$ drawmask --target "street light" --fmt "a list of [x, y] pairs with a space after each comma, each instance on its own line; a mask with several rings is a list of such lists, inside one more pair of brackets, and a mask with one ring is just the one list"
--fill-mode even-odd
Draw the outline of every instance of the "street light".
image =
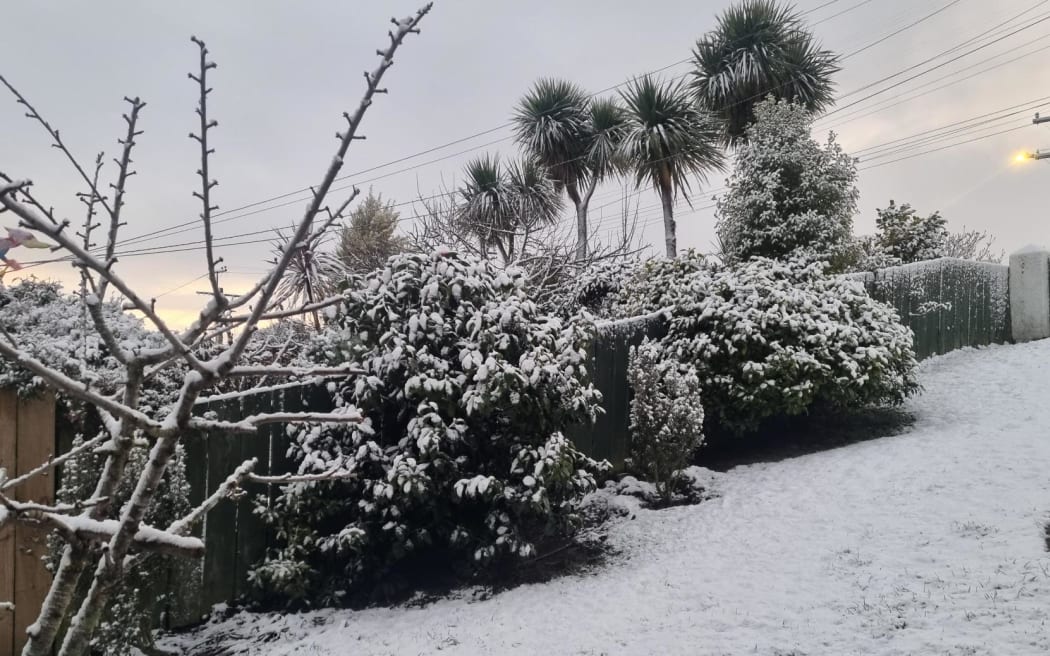
[[1030, 160], [1035, 160], [1050, 159], [1050, 151], [1038, 150], [1034, 153], [1028, 152], [1021, 152], [1015, 155], [1014, 162], [1019, 163], [1025, 163]]

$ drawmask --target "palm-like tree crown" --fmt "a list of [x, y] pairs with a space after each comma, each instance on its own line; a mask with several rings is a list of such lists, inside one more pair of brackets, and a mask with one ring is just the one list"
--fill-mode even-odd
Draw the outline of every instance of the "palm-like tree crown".
[[548, 169], [552, 178], [561, 185], [578, 183], [587, 176], [588, 115], [589, 97], [580, 87], [568, 81], [553, 79], [540, 79], [521, 100], [513, 118], [517, 141], [536, 159]]
[[727, 142], [732, 143], [744, 138], [746, 128], [753, 120], [754, 105], [769, 96], [802, 105], [811, 112], [821, 111], [834, 102], [834, 85], [830, 79], [839, 70], [837, 54], [825, 49], [804, 26], [800, 15], [790, 6], [781, 4], [776, 0], [744, 0], [740, 4], [730, 7], [719, 17], [717, 27], [698, 41], [693, 56], [695, 67], [692, 84], [700, 102], [721, 119]]
[[593, 99], [589, 105], [589, 125], [587, 160], [591, 174], [601, 179], [613, 173], [624, 169], [625, 164], [620, 156], [620, 148], [627, 131], [627, 115], [620, 103], [614, 98]]
[[515, 218], [515, 223], [520, 227], [534, 227], [539, 225], [552, 223], [557, 219], [562, 207], [561, 196], [546, 169], [532, 158], [525, 157], [507, 167], [506, 186], [509, 192], [509, 211]]
[[458, 214], [464, 228], [485, 238], [508, 229], [511, 217], [509, 199], [510, 191], [498, 157], [485, 154], [468, 162], [464, 170], [465, 183], [459, 191], [461, 202]]
[[705, 181], [708, 170], [724, 170], [724, 156], [719, 144], [719, 131], [709, 116], [698, 107], [683, 82], [672, 83], [656, 80], [651, 75], [629, 82], [622, 95], [626, 107], [627, 127], [620, 151], [623, 158], [633, 169], [637, 184], [651, 184], [660, 192], [687, 193], [691, 190], [690, 177], [696, 175]]
[[561, 209], [561, 196], [546, 168], [531, 158], [526, 158], [503, 167], [497, 156], [484, 155], [469, 162], [464, 170], [465, 182], [459, 191], [458, 217], [463, 229], [480, 238], [484, 244], [494, 244], [507, 257], [514, 257], [516, 238], [530, 229], [556, 221]]

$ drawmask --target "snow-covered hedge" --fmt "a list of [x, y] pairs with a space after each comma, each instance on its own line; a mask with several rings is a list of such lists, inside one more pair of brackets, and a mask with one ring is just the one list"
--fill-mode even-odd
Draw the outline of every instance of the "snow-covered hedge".
[[[13, 340], [22, 352], [55, 368], [71, 378], [90, 383], [93, 388], [111, 394], [120, 386], [123, 368], [112, 356], [95, 329], [84, 302], [78, 297], [64, 293], [60, 283], [26, 278], [13, 286], [0, 286], [0, 326], [7, 335], [0, 338]], [[113, 331], [115, 338], [130, 350], [156, 348], [166, 343], [160, 334], [146, 330], [140, 320], [122, 311], [118, 302], [101, 303], [100, 309]], [[0, 388], [16, 388], [25, 395], [40, 388], [42, 382], [29, 372], [15, 365], [5, 358], [0, 358]], [[177, 383], [167, 381], [177, 376], [166, 374], [152, 378], [146, 390], [147, 397], [159, 401], [161, 396], [154, 391], [171, 388], [177, 390]]]
[[842, 408], [899, 403], [917, 388], [911, 330], [902, 325], [894, 309], [869, 297], [861, 283], [825, 274], [821, 263], [780, 262], [757, 257], [740, 266], [699, 272], [677, 284], [670, 331], [664, 343], [680, 360], [694, 366], [700, 378], [704, 404], [709, 417], [725, 428], [739, 432], [755, 428], [766, 418], [804, 413], [818, 403]]
[[352, 404], [362, 411], [368, 422], [355, 429], [319, 426], [296, 435], [294, 453], [302, 474], [340, 468], [347, 474], [340, 482], [290, 484], [266, 513], [284, 543], [251, 575], [261, 592], [293, 600], [346, 603], [349, 595], [369, 590], [387, 593], [418, 567], [472, 573], [498, 562], [534, 556], [543, 539], [568, 535], [574, 527], [576, 502], [595, 486], [595, 475], [604, 467], [581, 454], [560, 432], [570, 424], [593, 420], [601, 397], [588, 383], [585, 356], [592, 326], [584, 315], [567, 322], [541, 314], [527, 295], [524, 273], [496, 270], [489, 264], [441, 251], [431, 256], [405, 255], [392, 258], [384, 269], [353, 282], [343, 308], [322, 338], [323, 359], [332, 363], [357, 362], [366, 371], [332, 387], [337, 404]]

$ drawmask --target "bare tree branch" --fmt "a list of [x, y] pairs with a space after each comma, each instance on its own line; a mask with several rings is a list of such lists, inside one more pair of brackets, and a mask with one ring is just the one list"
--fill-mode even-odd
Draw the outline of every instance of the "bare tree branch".
[[217, 67], [216, 63], [207, 60], [208, 50], [204, 41], [194, 36], [190, 39], [199, 47], [199, 74], [188, 73], [189, 78], [195, 81], [199, 87], [199, 99], [196, 111], [200, 120], [199, 134], [190, 133], [189, 137], [197, 141], [201, 151], [201, 167], [196, 171], [201, 179], [201, 191], [192, 193], [202, 202], [202, 211], [200, 215], [204, 226], [205, 241], [208, 275], [214, 299], [217, 304], [224, 305], [227, 301], [219, 286], [217, 268], [218, 262], [214, 256], [211, 213], [219, 207], [211, 204], [210, 190], [219, 183], [209, 177], [209, 159], [214, 150], [208, 147], [208, 132], [218, 125], [217, 121], [207, 119], [207, 98], [212, 89], [207, 86], [207, 71]]
[[0, 485], [0, 491], [4, 491], [22, 484], [40, 474], [45, 472], [86, 451], [90, 450], [108, 440], [110, 436], [106, 433], [102, 433], [94, 438], [86, 441], [66, 453], [56, 457], [52, 457], [46, 462], [18, 477], [8, 480]]
[[221, 432], [233, 434], [255, 434], [260, 426], [276, 423], [288, 424], [295, 423], [335, 423], [342, 424], [363, 422], [363, 417], [358, 413], [354, 412], [350, 413], [290, 412], [279, 412], [252, 415], [236, 422], [211, 420], [200, 418], [189, 419], [188, 428], [196, 430]]
[[[127, 125], [127, 131], [124, 139], [119, 141], [122, 146], [122, 154], [120, 160], [116, 161], [118, 168], [118, 178], [116, 183], [112, 185], [114, 192], [114, 201], [110, 216], [110, 224], [106, 242], [105, 261], [107, 267], [112, 267], [116, 261], [114, 256], [119, 229], [122, 225], [121, 220], [121, 212], [125, 203], [124, 199], [128, 179], [136, 173], [130, 169], [132, 151], [136, 143], [135, 138], [143, 133], [136, 129], [139, 113], [147, 104], [136, 97], [124, 99], [131, 106], [130, 113], [122, 115]], [[104, 301], [110, 280], [107, 276], [102, 276], [99, 285], [98, 295], [100, 300]]]

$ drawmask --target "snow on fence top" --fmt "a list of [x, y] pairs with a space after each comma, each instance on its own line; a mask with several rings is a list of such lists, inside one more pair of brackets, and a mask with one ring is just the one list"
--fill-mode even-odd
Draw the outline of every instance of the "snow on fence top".
[[950, 258], [932, 260], [896, 266], [872, 272], [845, 274], [845, 278], [862, 282], [873, 297], [895, 307], [904, 323], [915, 333], [915, 348], [918, 358], [924, 358], [964, 347], [1008, 342], [1010, 337], [1009, 270], [1008, 265]]

